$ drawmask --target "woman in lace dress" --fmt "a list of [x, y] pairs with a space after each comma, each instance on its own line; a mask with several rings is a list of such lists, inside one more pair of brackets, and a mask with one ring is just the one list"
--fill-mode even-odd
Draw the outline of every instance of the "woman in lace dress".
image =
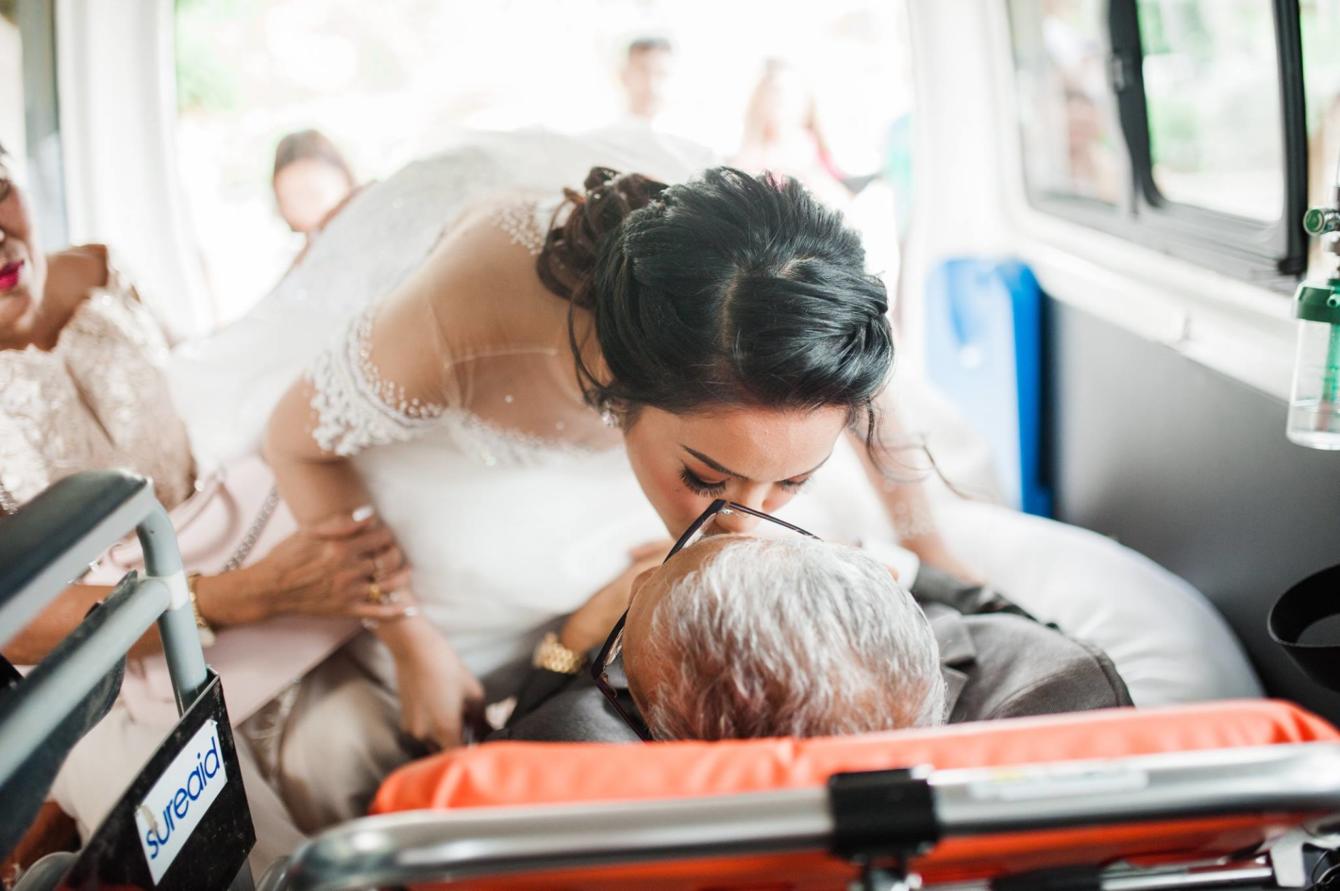
[[[45, 255], [37, 243], [24, 193], [12, 180], [0, 146], [0, 514], [11, 513], [58, 479], [83, 470], [125, 468], [152, 478], [158, 499], [171, 510], [194, 491], [196, 467], [186, 430], [173, 410], [164, 371], [169, 349], [163, 333], [134, 290], [109, 264], [105, 246], [87, 245]], [[401, 614], [404, 605], [370, 605], [362, 595], [375, 560], [388, 587], [404, 582], [403, 556], [387, 531], [371, 520], [353, 521], [346, 516], [291, 535], [246, 568], [192, 577], [192, 594], [200, 621], [220, 629], [260, 622], [276, 614], [386, 618]], [[52, 794], [85, 835], [95, 828], [171, 725], [153, 722], [121, 701], [70, 756]], [[79, 624], [92, 606], [111, 592], [106, 585], [73, 584], [16, 637], [4, 644], [4, 656], [17, 664], [35, 664]], [[260, 841], [252, 865], [262, 867], [301, 840], [286, 806], [262, 780], [250, 747], [251, 721], [238, 728], [239, 755]], [[135, 655], [148, 656], [159, 648], [155, 631], [138, 644]]]
[[[576, 656], [602, 641], [639, 566], [663, 553], [654, 543], [678, 534], [717, 496], [775, 512], [799, 491], [847, 433], [862, 443], [891, 419], [875, 405], [891, 371], [893, 354], [884, 285], [864, 271], [858, 237], [799, 186], [720, 168], [679, 186], [597, 167], [580, 190], [480, 199], [454, 215], [423, 261], [349, 325], [348, 331], [281, 399], [270, 422], [267, 451], [283, 494], [300, 521], [372, 501], [408, 556], [420, 615], [379, 625], [351, 645], [354, 659], [398, 694], [400, 720], [411, 735], [441, 746], [459, 743], [463, 716], [481, 697], [479, 678], [491, 696], [507, 694], [516, 667], [548, 631]], [[952, 565], [916, 487], [888, 485], [872, 462], [869, 471], [906, 544], [929, 562]], [[749, 525], [744, 517], [722, 519], [725, 531]]]

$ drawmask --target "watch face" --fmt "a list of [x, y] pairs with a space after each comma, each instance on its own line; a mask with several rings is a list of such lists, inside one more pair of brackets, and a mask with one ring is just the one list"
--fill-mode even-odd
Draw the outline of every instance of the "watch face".
[[533, 667], [561, 674], [576, 674], [581, 668], [584, 661], [580, 655], [568, 649], [557, 640], [557, 635], [550, 631], [536, 648], [532, 661]]

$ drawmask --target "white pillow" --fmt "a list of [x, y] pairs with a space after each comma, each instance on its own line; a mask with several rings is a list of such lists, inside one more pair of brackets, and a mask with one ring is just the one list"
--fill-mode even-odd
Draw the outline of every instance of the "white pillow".
[[[1241, 647], [1222, 616], [1192, 586], [1140, 554], [1094, 532], [990, 504], [951, 497], [936, 499], [935, 511], [941, 530], [954, 554], [1030, 613], [1100, 647], [1111, 657], [1138, 706], [1153, 706], [1216, 699], [1262, 696], [1261, 687]], [[779, 515], [829, 540], [849, 543], [894, 540], [890, 525], [854, 451], [844, 439], [802, 495], [781, 511]]]
[[1111, 657], [1137, 705], [1149, 706], [1264, 695], [1241, 646], [1221, 614], [1192, 586], [1146, 557], [1095, 532], [991, 505], [967, 502], [942, 502], [936, 509], [944, 535], [953, 551], [1022, 607], [1044, 621], [1054, 622], [1070, 635], [1093, 642]]

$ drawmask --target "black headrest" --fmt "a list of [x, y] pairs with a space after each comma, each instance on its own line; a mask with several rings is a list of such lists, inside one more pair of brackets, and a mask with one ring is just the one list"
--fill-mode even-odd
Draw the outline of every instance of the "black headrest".
[[1340, 634], [1336, 634], [1336, 642], [1299, 643], [1304, 631], [1320, 620], [1340, 615], [1340, 564], [1308, 577], [1295, 585], [1279, 598], [1272, 608], [1268, 620], [1268, 630], [1272, 638], [1310, 678], [1330, 690], [1340, 691]]

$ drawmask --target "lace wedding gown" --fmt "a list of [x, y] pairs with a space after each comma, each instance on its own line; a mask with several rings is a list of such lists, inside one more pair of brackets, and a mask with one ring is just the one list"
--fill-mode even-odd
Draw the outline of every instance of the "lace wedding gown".
[[[516, 267], [534, 279], [533, 262], [565, 186], [578, 187], [590, 166], [603, 165], [679, 182], [710, 161], [686, 143], [649, 138], [645, 132], [609, 132], [581, 139], [545, 133], [485, 136], [418, 163], [365, 190], [333, 221], [298, 265], [251, 314], [213, 338], [180, 350], [171, 371], [176, 395], [199, 451], [220, 461], [255, 450], [277, 397], [302, 373], [312, 381], [313, 438], [330, 452], [352, 456], [380, 514], [395, 532], [413, 568], [413, 587], [423, 609], [478, 677], [527, 657], [543, 633], [629, 565], [628, 549], [667, 534], [637, 486], [616, 432], [604, 428], [570, 383], [572, 359], [566, 340], [566, 303], [551, 295], [498, 293], [483, 306], [461, 306], [376, 336], [373, 329], [390, 293], [413, 276], [440, 241], [482, 219], [518, 253]], [[392, 368], [432, 353], [451, 392], [423, 401], [399, 392]], [[505, 331], [511, 301], [534, 301], [553, 336], [541, 341]], [[366, 666], [390, 682], [392, 667], [377, 642], [365, 635], [355, 646]], [[441, 331], [446, 343], [409, 344], [418, 323]]]

